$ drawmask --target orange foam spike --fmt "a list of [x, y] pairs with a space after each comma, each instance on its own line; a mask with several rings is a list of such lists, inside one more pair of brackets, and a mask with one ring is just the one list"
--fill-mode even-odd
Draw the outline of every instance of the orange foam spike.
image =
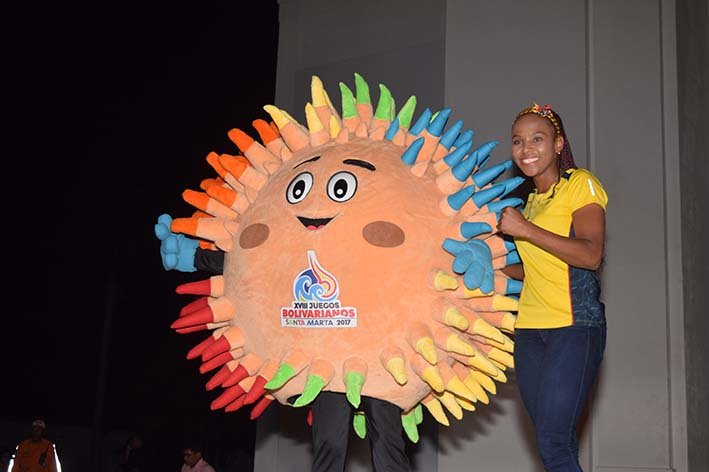
[[252, 122], [252, 126], [256, 129], [263, 144], [267, 146], [274, 141], [280, 139], [280, 134], [277, 129], [277, 127], [272, 127], [269, 123], [262, 119], [257, 119]]
[[206, 178], [201, 181], [199, 185], [202, 190], [207, 191], [207, 189], [215, 185], [221, 185], [226, 183], [220, 178]]
[[422, 135], [424, 136], [424, 142], [422, 147], [419, 152], [415, 162], [410, 171], [415, 175], [419, 177], [424, 175], [435, 150], [438, 145], [439, 137], [433, 136], [426, 130], [424, 130]]
[[207, 194], [239, 214], [243, 214], [249, 207], [250, 203], [244, 193], [235, 191], [235, 190], [221, 186], [215, 185], [207, 189]]
[[228, 136], [237, 146], [240, 150], [253, 165], [258, 170], [264, 174], [271, 174], [277, 170], [280, 166], [281, 162], [278, 154], [274, 155], [266, 148], [240, 129], [235, 128], [229, 131]]
[[221, 218], [232, 219], [236, 218], [237, 213], [220, 202], [212, 198], [206, 192], [198, 192], [188, 189], [182, 192], [183, 200], [198, 209], [212, 216]]
[[217, 241], [223, 239], [231, 238], [231, 234], [228, 230], [224, 220], [219, 218], [177, 218], [172, 221], [171, 230], [176, 233], [181, 233], [197, 237], [206, 239], [210, 241]]
[[246, 187], [256, 190], [261, 189], [266, 182], [268, 177], [259, 171], [251, 165], [247, 158], [243, 156], [234, 156], [226, 154], [222, 154], [219, 159], [221, 164], [241, 183]]

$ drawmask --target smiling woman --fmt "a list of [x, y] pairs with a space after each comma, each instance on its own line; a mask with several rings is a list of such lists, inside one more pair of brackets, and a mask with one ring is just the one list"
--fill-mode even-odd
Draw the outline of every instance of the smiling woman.
[[228, 133], [244, 156], [211, 153], [206, 159], [219, 176], [202, 182], [203, 192], [185, 191], [184, 198], [199, 210], [193, 217], [174, 219], [164, 214], [156, 227], [165, 268], [197, 269], [204, 259], [220, 257], [218, 275], [178, 287], [178, 293], [201, 296], [188, 304], [172, 326], [179, 333], [213, 329], [213, 333], [189, 353], [190, 358], [202, 357], [202, 372], [220, 368], [207, 384], [208, 389], [223, 388], [211, 408], [233, 411], [256, 402], [251, 416], [255, 419], [272, 400], [297, 407], [312, 405], [315, 470], [341, 469], [348, 443], [333, 448], [331, 438], [347, 438], [351, 424], [363, 436], [366, 415], [371, 434], [375, 470], [397, 464], [393, 470], [406, 470], [402, 426], [411, 440], [417, 441], [423, 406], [442, 424], [449, 424], [444, 407], [457, 419], [496, 392], [495, 382], [506, 382], [505, 369], [512, 367], [513, 341], [502, 332], [511, 332], [518, 300], [509, 296], [519, 292], [520, 284], [500, 269], [517, 260], [513, 244], [494, 233], [500, 210], [522, 203], [519, 199], [502, 199], [522, 182], [519, 178], [493, 183], [513, 162], [484, 167], [497, 142], [488, 142], [473, 150], [472, 132], [464, 132], [460, 121], [444, 130], [452, 110], [444, 109], [434, 115], [427, 108], [412, 125], [416, 98], [411, 96], [396, 116], [393, 97], [383, 84], [376, 111], [370, 101], [368, 84], [356, 73], [356, 96], [342, 83], [342, 116], [336, 111], [317, 76], [312, 79], [312, 104], [306, 104], [307, 129], [286, 112], [270, 105], [264, 107], [274, 122], [254, 121], [261, 143], [236, 128]]

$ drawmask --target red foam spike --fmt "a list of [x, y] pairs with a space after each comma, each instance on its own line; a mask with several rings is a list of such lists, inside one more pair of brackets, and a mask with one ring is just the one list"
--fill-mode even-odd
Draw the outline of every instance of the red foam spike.
[[208, 279], [187, 283], [177, 286], [176, 291], [178, 294], [201, 295], [211, 295], [211, 281], [212, 280]]
[[224, 381], [223, 386], [228, 387], [236, 384], [250, 375], [246, 369], [240, 364], [229, 377], [229, 378]]
[[172, 329], [183, 328], [192, 327], [192, 326], [214, 322], [214, 315], [210, 306], [207, 306], [187, 315], [179, 318], [170, 325]]
[[197, 325], [186, 328], [180, 328], [174, 330], [179, 334], [186, 334], [196, 332], [203, 331], [208, 329], [207, 324], [199, 324], [201, 325]]
[[191, 360], [200, 356], [201, 356], [204, 350], [217, 340], [211, 335], [210, 335], [190, 350], [187, 355], [187, 359]]
[[250, 414], [250, 419], [253, 420], [257, 419], [263, 412], [274, 400], [269, 398], [264, 397], [254, 406]]
[[227, 352], [221, 354], [216, 356], [208, 361], [203, 363], [198, 370], [203, 374], [223, 365], [232, 360], [232, 356]]
[[313, 419], [312, 414], [312, 409], [308, 409], [308, 413], [306, 419], [306, 421], [309, 426], [312, 426]]
[[232, 402], [245, 393], [244, 389], [240, 385], [236, 385], [227, 389], [218, 397], [212, 402], [210, 406], [211, 410], [214, 410], [222, 408]]
[[245, 395], [242, 395], [239, 397], [234, 401], [228, 405], [226, 406], [225, 411], [228, 412], [233, 412], [239, 410], [244, 404]]
[[222, 336], [204, 350], [202, 354], [202, 360], [206, 361], [224, 352], [229, 351], [231, 347], [226, 337]]
[[205, 296], [197, 299], [184, 306], [180, 311], [180, 317], [181, 317], [194, 312], [201, 308], [208, 306], [209, 297]]
[[226, 378], [232, 373], [226, 364], [206, 383], [206, 390], [210, 391], [217, 387], [221, 385]]
[[265, 378], [259, 375], [257, 376], [251, 389], [247, 392], [244, 404], [248, 405], [254, 403], [266, 392], [264, 387], [267, 382]]

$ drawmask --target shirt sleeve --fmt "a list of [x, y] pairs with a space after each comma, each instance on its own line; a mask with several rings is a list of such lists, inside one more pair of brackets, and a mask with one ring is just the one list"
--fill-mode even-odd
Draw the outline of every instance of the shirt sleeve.
[[601, 206], [605, 211], [608, 200], [607, 194], [598, 179], [588, 171], [584, 169], [577, 169], [571, 176], [569, 182], [569, 202], [572, 213], [581, 208], [589, 204], [595, 203]]

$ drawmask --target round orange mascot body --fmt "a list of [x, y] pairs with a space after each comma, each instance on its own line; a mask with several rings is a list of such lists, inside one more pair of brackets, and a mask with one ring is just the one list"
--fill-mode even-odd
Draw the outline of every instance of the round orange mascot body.
[[[246, 404], [266, 405], [274, 398], [284, 405], [305, 406], [324, 390], [343, 392], [356, 408], [362, 395], [388, 400], [411, 414], [422, 403], [440, 423], [448, 424], [444, 409], [457, 418], [496, 391], [494, 381], [506, 382], [505, 369], [512, 366], [512, 342], [502, 331], [512, 332], [517, 300], [504, 295], [514, 292], [514, 283], [499, 271], [511, 260], [513, 248], [495, 233], [496, 213], [504, 204], [500, 199], [519, 183], [515, 180], [495, 185], [492, 181], [510, 166], [505, 164], [484, 168], [495, 142], [474, 149], [460, 122], [443, 131], [450, 109], [434, 115], [428, 110], [411, 126], [415, 97], [407, 102], [396, 117], [390, 92], [382, 85], [378, 106], [374, 111], [365, 81], [356, 74], [357, 97], [342, 83], [342, 117], [335, 109], [317, 77], [312, 78], [313, 101], [306, 106], [307, 129], [286, 112], [270, 105], [265, 107], [274, 121], [254, 121], [261, 143], [237, 129], [228, 133], [244, 155], [210, 154], [207, 159], [219, 176], [202, 182], [203, 193], [186, 191], [185, 199], [200, 210], [193, 217], [173, 220], [171, 230], [200, 238], [203, 250], [225, 251], [223, 274], [179, 287], [178, 292], [203, 296], [187, 306], [174, 326], [180, 333], [212, 328], [213, 333], [190, 353], [203, 359], [203, 371], [219, 368], [207, 388], [224, 388], [212, 406], [232, 411]], [[476, 264], [471, 247], [488, 254], [490, 285], [469, 287], [467, 271]]]

